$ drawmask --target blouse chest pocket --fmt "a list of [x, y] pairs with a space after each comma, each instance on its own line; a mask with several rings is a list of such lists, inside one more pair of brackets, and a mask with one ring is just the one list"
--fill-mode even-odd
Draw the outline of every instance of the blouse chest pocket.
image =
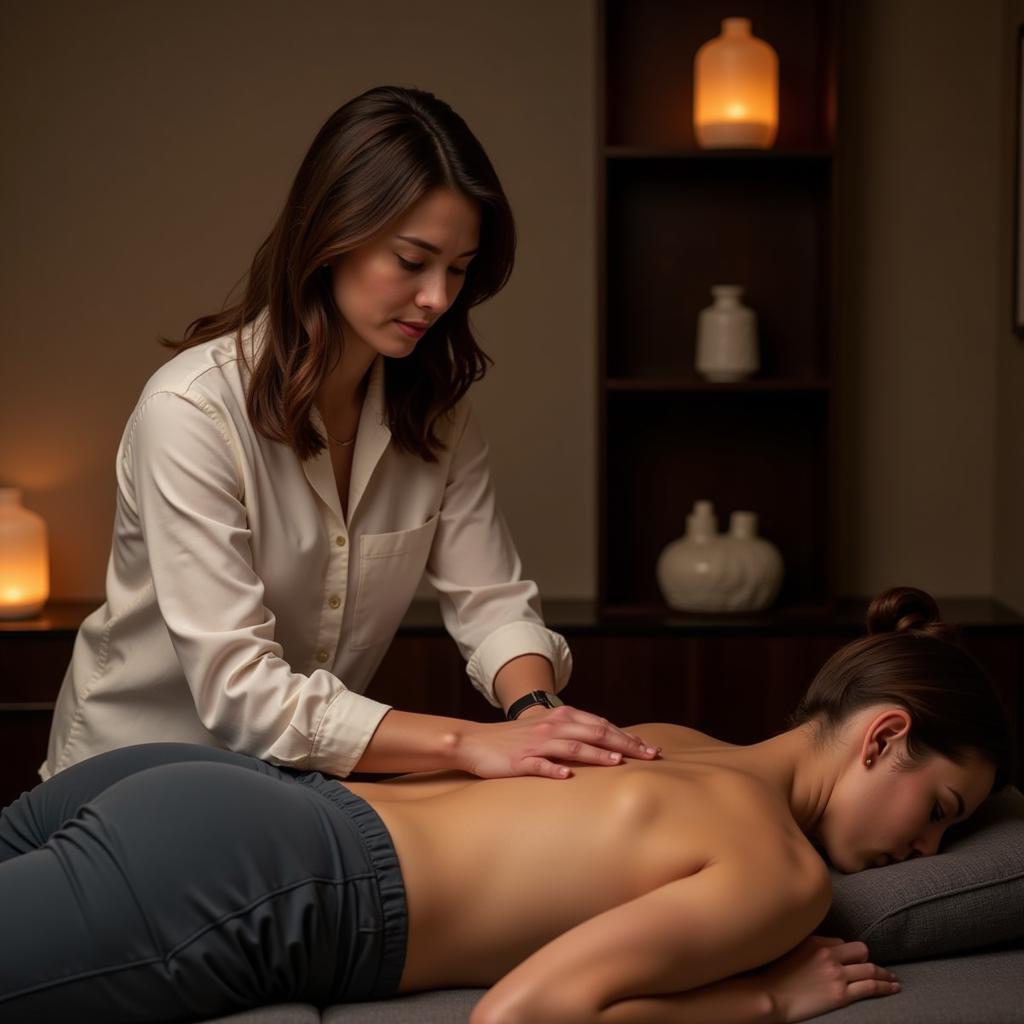
[[352, 623], [351, 649], [360, 650], [390, 641], [409, 606], [425, 569], [440, 515], [435, 514], [429, 521], [414, 529], [382, 534], [364, 534], [359, 538], [360, 552], [356, 601]]

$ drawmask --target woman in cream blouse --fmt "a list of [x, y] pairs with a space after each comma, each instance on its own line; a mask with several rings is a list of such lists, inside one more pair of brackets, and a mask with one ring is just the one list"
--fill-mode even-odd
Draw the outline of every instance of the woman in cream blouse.
[[[352, 771], [408, 771], [455, 767], [485, 777], [527, 774], [567, 777], [566, 762], [616, 764], [623, 755], [655, 757], [639, 739], [553, 697], [570, 677], [571, 656], [563, 637], [544, 627], [536, 584], [526, 578], [493, 494], [484, 438], [466, 392], [489, 362], [470, 332], [469, 309], [499, 291], [511, 273], [516, 235], [506, 197], [482, 147], [456, 113], [429, 93], [383, 86], [353, 99], [328, 118], [302, 162], [283, 211], [253, 262], [241, 303], [191, 323], [173, 358], [146, 383], [116, 453], [117, 509], [104, 603], [81, 627], [57, 703], [43, 778], [104, 750], [157, 739], [196, 742], [254, 755], [280, 765], [344, 775]], [[364, 696], [424, 572], [439, 595], [444, 622], [466, 659], [469, 678], [491, 703], [521, 716], [493, 725], [403, 712]]]

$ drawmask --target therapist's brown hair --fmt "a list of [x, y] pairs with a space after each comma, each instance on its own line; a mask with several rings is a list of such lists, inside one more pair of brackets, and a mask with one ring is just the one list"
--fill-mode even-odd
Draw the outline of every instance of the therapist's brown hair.
[[335, 111], [322, 126], [301, 164], [277, 223], [252, 260], [242, 300], [218, 313], [193, 320], [181, 340], [160, 339], [176, 352], [233, 332], [240, 338], [242, 329], [267, 309], [266, 342], [253, 369], [247, 395], [248, 414], [258, 433], [289, 446], [304, 460], [320, 452], [327, 443], [309, 420], [316, 393], [334, 358], [343, 327], [333, 296], [330, 261], [362, 244], [436, 188], [451, 189], [477, 202], [480, 212], [479, 248], [456, 299], [405, 359], [385, 359], [385, 387], [388, 423], [397, 447], [432, 462], [444, 447], [434, 428], [492, 362], [476, 343], [468, 321], [469, 309], [497, 293], [510, 278], [517, 239], [509, 203], [484, 149], [461, 118], [448, 105], [427, 91], [383, 85], [361, 94]]

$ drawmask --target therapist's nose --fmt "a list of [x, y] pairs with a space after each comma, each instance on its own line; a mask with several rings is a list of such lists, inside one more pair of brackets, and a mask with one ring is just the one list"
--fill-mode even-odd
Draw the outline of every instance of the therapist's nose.
[[441, 315], [448, 307], [453, 296], [450, 291], [457, 291], [457, 285], [453, 286], [446, 280], [447, 275], [443, 272], [429, 274], [423, 280], [416, 299], [416, 305], [433, 319]]

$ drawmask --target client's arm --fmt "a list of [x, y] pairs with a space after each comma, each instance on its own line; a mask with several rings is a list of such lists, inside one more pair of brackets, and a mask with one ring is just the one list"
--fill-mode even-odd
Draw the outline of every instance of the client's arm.
[[680, 879], [582, 923], [546, 945], [501, 979], [477, 1005], [470, 1024], [592, 1024], [656, 1024], [660, 1021], [751, 1022], [784, 1019], [793, 1004], [777, 1001], [779, 978], [766, 972], [744, 974], [781, 956], [805, 938], [826, 912], [829, 899], [828, 875], [821, 863], [766, 842], [759, 851], [716, 861], [691, 876]]
[[610, 1007], [596, 1017], [602, 1024], [636, 1021], [713, 1024], [786, 1024], [811, 1018], [864, 998], [893, 994], [900, 989], [894, 974], [867, 961], [868, 949], [863, 943], [809, 936], [792, 951], [765, 968], [676, 995], [664, 997], [628, 999]]

